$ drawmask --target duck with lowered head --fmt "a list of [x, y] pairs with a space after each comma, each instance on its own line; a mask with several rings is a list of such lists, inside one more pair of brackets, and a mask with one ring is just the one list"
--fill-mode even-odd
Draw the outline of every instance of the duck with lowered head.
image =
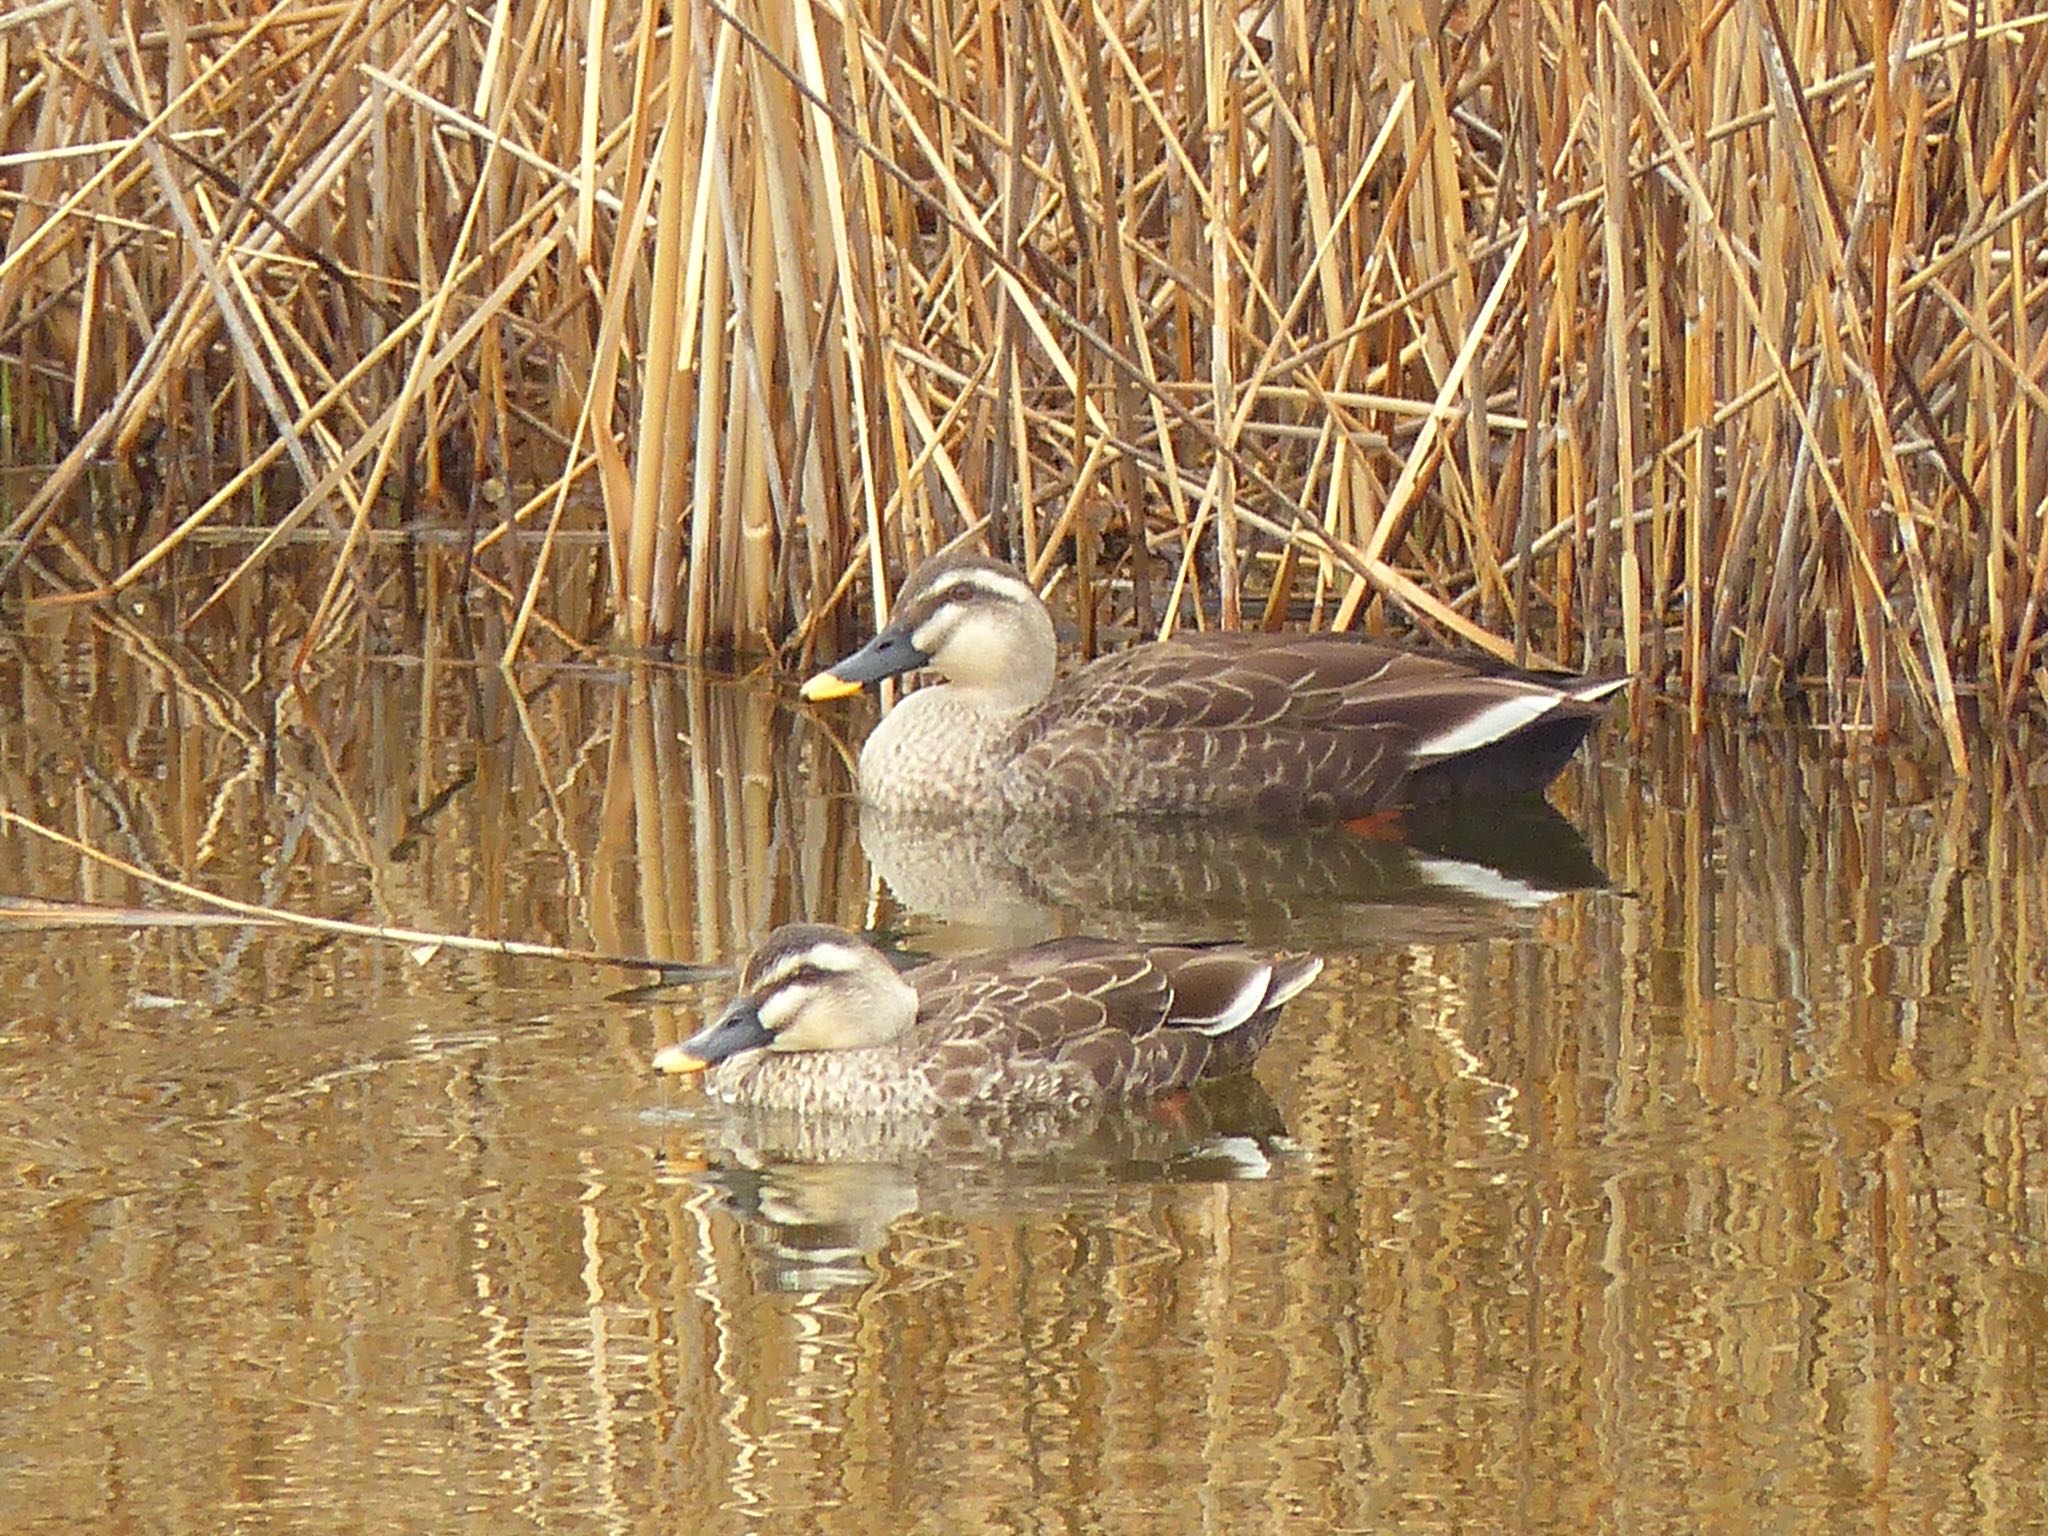
[[1450, 799], [1540, 792], [1560, 771], [1628, 680], [1530, 672], [1487, 659], [1432, 655], [1337, 633], [1210, 632], [1139, 644], [1058, 676], [1057, 636], [1044, 601], [1019, 571], [983, 556], [955, 555], [927, 562], [905, 583], [890, 622], [865, 645], [804, 684], [806, 700], [838, 698], [881, 679], [929, 667], [945, 680], [902, 699], [869, 736], [858, 763], [862, 798], [881, 811], [919, 815], [1242, 815], [1264, 820], [1343, 819]]
[[1317, 956], [1259, 953], [1234, 945], [1194, 947], [1069, 938], [1012, 951], [936, 961], [900, 974], [878, 951], [851, 932], [818, 924], [778, 928], [746, 961], [739, 996], [698, 1034], [658, 1052], [653, 1063], [661, 1071], [705, 1074], [706, 1088], [716, 1098], [771, 1110], [867, 1115], [932, 1115], [951, 1111], [1062, 1110], [1165, 1093], [1248, 1067], [1271, 1034], [1282, 1006], [1316, 979], [1323, 965]]

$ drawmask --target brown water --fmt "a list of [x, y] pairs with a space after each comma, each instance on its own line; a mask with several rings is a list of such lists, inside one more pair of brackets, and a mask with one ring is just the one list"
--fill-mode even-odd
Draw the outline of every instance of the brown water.
[[[2020, 749], [1990, 746], [1969, 788], [1794, 730], [1719, 732], [1693, 754], [1655, 718], [1632, 748], [1618, 724], [1554, 794], [1567, 825], [1436, 829], [1427, 855], [1343, 843], [933, 849], [864, 829], [906, 900], [873, 880], [838, 746], [786, 692], [665, 671], [502, 676], [448, 664], [327, 661], [304, 696], [232, 646], [204, 655], [77, 614], [0, 653], [0, 796], [11, 810], [230, 895], [369, 921], [723, 960], [787, 917], [877, 924], [928, 950], [1077, 927], [1289, 934], [1332, 955], [1327, 978], [1291, 1010], [1251, 1092], [1101, 1124], [1051, 1146], [931, 1149], [835, 1144], [720, 1116], [645, 1066], [721, 989], [715, 980], [660, 1008], [608, 1003], [626, 972], [404, 949], [275, 929], [13, 923], [0, 930], [0, 1530], [1340, 1530], [1624, 1532], [2042, 1530], [2048, 1443], [2047, 883], [2038, 856], [2048, 804]], [[144, 887], [22, 832], [0, 839], [0, 891], [57, 901], [156, 905]]]

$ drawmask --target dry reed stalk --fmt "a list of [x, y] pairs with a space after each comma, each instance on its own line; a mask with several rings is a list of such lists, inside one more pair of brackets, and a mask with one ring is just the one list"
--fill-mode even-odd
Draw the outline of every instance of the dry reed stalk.
[[49, 843], [127, 879], [195, 903], [215, 913], [258, 924], [285, 926], [326, 934], [403, 945], [424, 961], [443, 949], [514, 957], [608, 965], [680, 976], [687, 973], [721, 974], [723, 965], [701, 967], [645, 956], [612, 954], [532, 942], [350, 922], [232, 898], [153, 871], [1, 806], [0, 823]]
[[[1521, 5], [1452, 13], [1447, 40], [1399, 6], [1175, 0], [1163, 5], [813, 7], [798, 0], [703, 0], [670, 13], [544, 0], [522, 11], [289, 0], [238, 30], [191, 11], [118, 37], [84, 4], [21, 7], [0, 21], [0, 48], [29, 69], [0, 112], [0, 351], [13, 442], [59, 442], [57, 471], [7, 523], [6, 573], [38, 597], [154, 581], [199, 528], [259, 504], [263, 539], [211, 602], [312, 517], [340, 539], [326, 598], [306, 617], [306, 643], [375, 619], [383, 556], [366, 535], [400, 508], [463, 509], [478, 477], [514, 475], [549, 531], [532, 568], [487, 518], [474, 557], [513, 619], [509, 659], [547, 616], [578, 528], [610, 530], [599, 571], [625, 644], [711, 651], [813, 640], [834, 622], [859, 561], [879, 612], [896, 570], [981, 519], [1037, 572], [1072, 557], [1092, 621], [1098, 557], [1118, 605], [1148, 626], [1278, 619], [1298, 599], [1332, 623], [1408, 621], [1499, 651], [1638, 668], [1683, 690], [1695, 721], [1722, 682], [1754, 699], [1825, 670], [1844, 716], [1890, 722], [1893, 690], [1917, 702], [1963, 764], [1962, 694], [2018, 709], [2046, 656], [2048, 293], [2035, 263], [2048, 213], [2048, 10], [2023, 6], [1948, 29], [1948, 13], [1875, 1], [1851, 20], [1810, 0], [1666, 0], [1578, 17]], [[224, 448], [246, 468], [150, 514], [138, 545], [75, 500], [96, 457], [142, 455], [200, 466]], [[598, 509], [567, 493], [595, 454]]]

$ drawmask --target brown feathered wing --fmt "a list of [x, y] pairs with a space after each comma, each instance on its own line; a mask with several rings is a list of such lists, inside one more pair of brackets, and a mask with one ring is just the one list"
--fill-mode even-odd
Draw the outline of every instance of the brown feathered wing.
[[920, 996], [920, 1019], [932, 1021], [933, 1040], [923, 1070], [940, 1100], [961, 1106], [1005, 1096], [1079, 1101], [1151, 1095], [1249, 1066], [1276, 1024], [1280, 1006], [1319, 974], [1321, 961], [1302, 955], [1261, 956], [1232, 947], [1213, 949], [1135, 946], [1099, 940], [1066, 938], [1003, 956], [999, 968], [970, 959], [923, 966], [910, 977]]
[[[1237, 811], [1268, 818], [1353, 817], [1405, 800], [1417, 745], [1444, 737], [1511, 698], [1558, 692], [1558, 683], [1502, 666], [1436, 657], [1345, 636], [1228, 633], [1187, 637], [1133, 648], [1091, 664], [1065, 679], [1018, 727], [1009, 770], [1018, 805], [1051, 802], [1075, 813], [1168, 814]], [[1600, 712], [1566, 699], [1573, 747]]]

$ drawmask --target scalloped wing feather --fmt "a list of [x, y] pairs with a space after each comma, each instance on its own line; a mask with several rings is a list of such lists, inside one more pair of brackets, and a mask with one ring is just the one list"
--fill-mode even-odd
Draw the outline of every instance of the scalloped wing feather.
[[1502, 743], [1546, 720], [1568, 721], [1560, 731], [1575, 743], [1599, 716], [1619, 680], [1550, 679], [1489, 661], [1438, 657], [1335, 634], [1283, 635], [1232, 633], [1187, 637], [1119, 652], [1070, 675], [1018, 725], [1000, 787], [1018, 807], [1051, 804], [1073, 813], [1195, 813], [1242, 809], [1261, 817], [1356, 816], [1400, 800], [1409, 773]]
[[1237, 948], [1143, 948], [1100, 940], [1056, 940], [979, 964], [972, 960], [941, 961], [911, 974], [920, 995], [921, 1073], [937, 1101], [958, 1106], [1002, 1098], [1080, 1101], [1158, 1093], [1249, 1064], [1277, 1024], [1279, 1006], [1313, 980], [1322, 962], [1308, 955], [1261, 956]]

